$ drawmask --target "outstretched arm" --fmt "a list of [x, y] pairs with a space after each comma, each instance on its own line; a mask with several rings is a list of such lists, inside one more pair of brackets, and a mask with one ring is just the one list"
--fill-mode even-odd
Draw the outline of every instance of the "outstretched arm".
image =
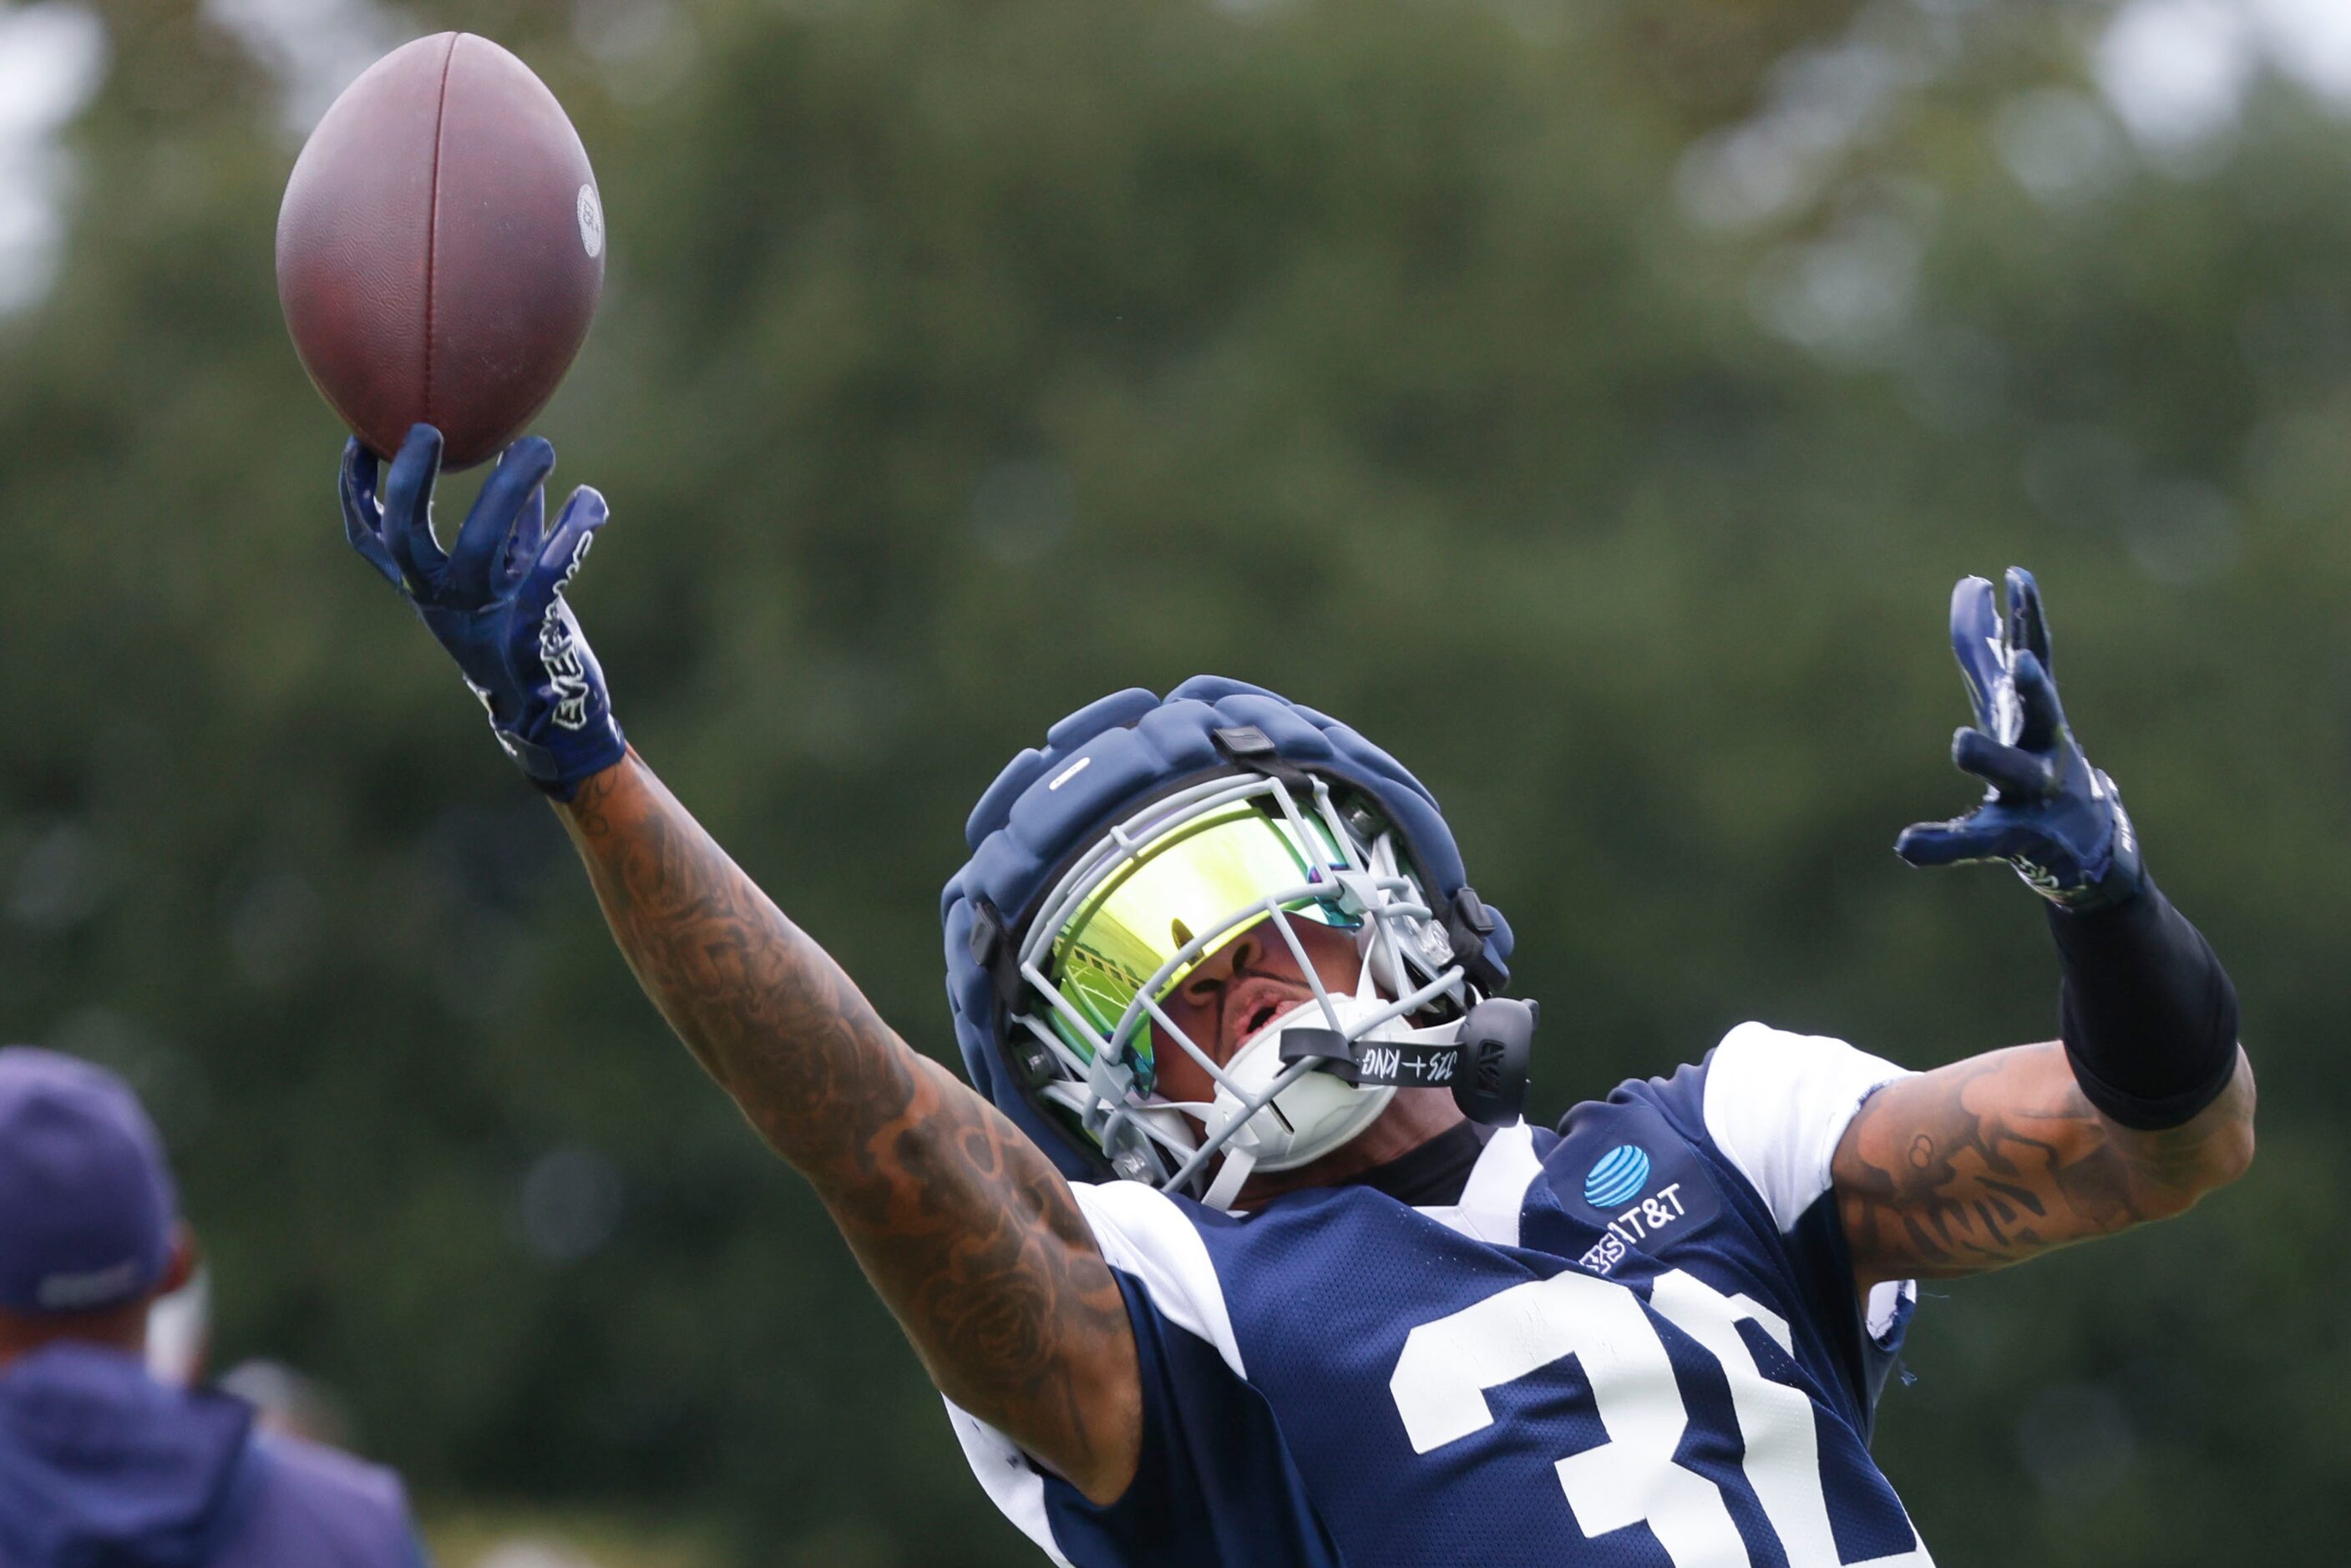
[[1953, 760], [1991, 789], [1967, 816], [1906, 829], [1896, 850], [1917, 866], [2002, 859], [2043, 897], [2062, 972], [2060, 1041], [1991, 1053], [1881, 1087], [1853, 1118], [1834, 1158], [1833, 1178], [1859, 1285], [1913, 1276], [1946, 1277], [1999, 1268], [2055, 1247], [2178, 1214], [2245, 1170], [2254, 1152], [2252, 1071], [2237, 1042], [2236, 992], [2210, 947], [2146, 876], [2134, 830], [2111, 779], [2089, 764], [2066, 723], [2050, 671], [2050, 640], [2038, 587], [2029, 574], [2011, 568], [2004, 622], [1989, 582], [1965, 578], [1953, 593], [1950, 634], [1978, 722], [1955, 736]]
[[1134, 1476], [1141, 1444], [1141, 1376], [1121, 1293], [1058, 1168], [994, 1107], [890, 1030], [843, 971], [733, 863], [620, 737], [601, 672], [560, 594], [605, 514], [594, 491], [578, 491], [542, 542], [540, 486], [553, 461], [544, 441], [511, 448], [444, 557], [432, 535], [428, 505], [439, 441], [422, 426], [392, 466], [383, 506], [374, 501], [375, 460], [354, 447], [345, 465], [344, 510], [355, 546], [397, 584], [460, 665], [508, 751], [555, 800], [627, 961], [674, 1030], [778, 1153], [809, 1179], [941, 1391], [1102, 1502], [1116, 1498]]
[[1005, 1116], [943, 1067], [910, 1049], [875, 1012], [848, 976], [761, 892], [632, 753], [559, 807], [626, 961], [672, 1027], [775, 1151], [810, 1179], [944, 1394], [1007, 1434], [1100, 1501], [1114, 1499], [1133, 1475], [1140, 1446], [1140, 1384], [1132, 1334], [1120, 1293], [1059, 1170]]
[[2253, 1154], [2254, 1076], [2241, 1050], [2231, 1080], [2220, 1097], [2182, 1125], [2158, 1130], [2137, 1130], [2108, 1118], [2085, 1096], [2061, 1044], [2053, 1042], [1993, 1052], [1886, 1085], [1866, 1101], [1846, 1129], [1833, 1163], [1834, 1183], [1859, 1287], [1904, 1278], [1948, 1278], [2001, 1268], [2058, 1247], [2185, 1212], [2201, 1195], [2242, 1175]]

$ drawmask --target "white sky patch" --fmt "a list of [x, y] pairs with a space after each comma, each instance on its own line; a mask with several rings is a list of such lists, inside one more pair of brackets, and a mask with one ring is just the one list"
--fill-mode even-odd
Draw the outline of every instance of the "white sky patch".
[[374, 0], [203, 0], [203, 15], [233, 36], [276, 78], [281, 92], [280, 121], [289, 132], [305, 137], [339, 94], [376, 59], [421, 33], [413, 20]]
[[2351, 111], [2351, 5], [2343, 0], [2254, 0], [2253, 13], [2275, 67], [2338, 111]]
[[2287, 78], [2337, 113], [2351, 114], [2351, 2], [2337, 0], [2132, 0], [2119, 8], [2094, 47], [2091, 63], [2101, 88], [2137, 140], [2158, 154], [2192, 150], [2236, 128], [2246, 94], [2266, 70]]
[[2134, 0], [2120, 9], [2095, 47], [2092, 65], [2101, 88], [2130, 131], [2146, 146], [2158, 152], [2187, 151], [2234, 128], [2242, 99], [2258, 66], [2257, 39], [2248, 7], [2220, 5], [2215, 0]]
[[63, 202], [74, 172], [70, 154], [57, 143], [57, 134], [87, 107], [102, 79], [109, 51], [104, 25], [86, 5], [51, 2], [0, 12], [0, 317], [20, 312], [43, 298], [55, 274], [64, 234]]

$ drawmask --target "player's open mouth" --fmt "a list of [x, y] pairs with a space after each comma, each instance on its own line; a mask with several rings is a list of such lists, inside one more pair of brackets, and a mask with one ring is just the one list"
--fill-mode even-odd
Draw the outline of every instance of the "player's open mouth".
[[1311, 996], [1280, 981], [1263, 977], [1245, 978], [1232, 998], [1227, 1016], [1228, 1032], [1227, 1056], [1294, 1009], [1312, 1000]]

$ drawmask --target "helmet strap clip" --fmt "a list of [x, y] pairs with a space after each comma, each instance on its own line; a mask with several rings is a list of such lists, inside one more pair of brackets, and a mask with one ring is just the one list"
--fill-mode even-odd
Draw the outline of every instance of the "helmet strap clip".
[[1273, 741], [1257, 725], [1247, 724], [1216, 729], [1212, 733], [1212, 741], [1219, 753], [1235, 765], [1276, 780], [1294, 789], [1311, 792], [1313, 783], [1305, 770], [1281, 757]]
[[1490, 993], [1500, 989], [1505, 980], [1489, 953], [1488, 940], [1497, 929], [1497, 922], [1471, 886], [1462, 886], [1442, 910], [1452, 955], [1480, 990]]

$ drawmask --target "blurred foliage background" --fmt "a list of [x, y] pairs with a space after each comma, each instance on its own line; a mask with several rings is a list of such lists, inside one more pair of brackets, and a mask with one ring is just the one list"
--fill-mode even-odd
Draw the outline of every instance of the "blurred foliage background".
[[949, 1055], [934, 912], [967, 807], [1005, 758], [1101, 691], [1223, 670], [1341, 713], [1406, 758], [1445, 799], [1479, 887], [1519, 927], [1520, 988], [1549, 1004], [1537, 1098], [1544, 1113], [1696, 1055], [1742, 1017], [1840, 1034], [1918, 1066], [2053, 1032], [2055, 976], [2032, 898], [2001, 872], [1909, 873], [1886, 848], [1902, 823], [1965, 806], [1944, 742], [1965, 712], [1943, 638], [1950, 580], [2022, 560], [2043, 576], [2074, 724], [2127, 791], [2159, 877], [2233, 967], [2266, 1099], [2252, 1178], [2179, 1224], [1931, 1293], [1878, 1438], [1882, 1459], [1943, 1563], [2189, 1563], [2339, 1551], [2351, 1424], [2341, 942], [2351, 915], [2351, 39], [2327, 1], [1641, 0], [50, 0], [0, 18], [0, 1029], [123, 1067], [162, 1120], [215, 1268], [219, 1356], [283, 1355], [343, 1392], [366, 1451], [399, 1466], [438, 1517], [592, 1509], [602, 1560], [852, 1565], [1033, 1562], [970, 1480], [924, 1377], [804, 1189], [766, 1155], [633, 990], [547, 809], [511, 774], [444, 659], [339, 538], [330, 477], [342, 434], [293, 360], [272, 291], [275, 206], [303, 130], [369, 58], [414, 34], [460, 25], [517, 48], [564, 99], [599, 166], [612, 241], [601, 319], [542, 428], [617, 515], [576, 596], [640, 749], [920, 1046]]

